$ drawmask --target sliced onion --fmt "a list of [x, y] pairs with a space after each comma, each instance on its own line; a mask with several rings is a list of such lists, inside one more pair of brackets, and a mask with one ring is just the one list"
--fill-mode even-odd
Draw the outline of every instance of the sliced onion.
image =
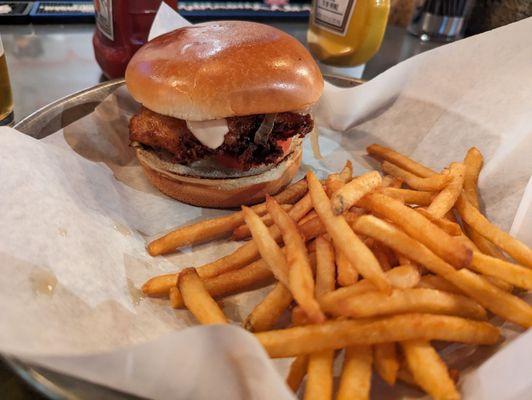
[[266, 114], [261, 124], [257, 130], [254, 137], [254, 143], [257, 144], [266, 145], [274, 126], [274, 122], [276, 118], [277, 114], [273, 113], [274, 114]]
[[323, 159], [323, 157], [320, 151], [319, 142], [319, 132], [315, 124], [310, 134], [310, 139], [313, 153], [315, 158], [318, 159]]

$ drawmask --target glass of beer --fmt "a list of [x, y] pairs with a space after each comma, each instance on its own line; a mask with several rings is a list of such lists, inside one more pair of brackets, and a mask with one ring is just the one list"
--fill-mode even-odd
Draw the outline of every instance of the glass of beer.
[[0, 125], [8, 125], [12, 124], [14, 118], [13, 107], [13, 101], [10, 83], [7, 66], [6, 59], [3, 47], [1, 37], [0, 38]]

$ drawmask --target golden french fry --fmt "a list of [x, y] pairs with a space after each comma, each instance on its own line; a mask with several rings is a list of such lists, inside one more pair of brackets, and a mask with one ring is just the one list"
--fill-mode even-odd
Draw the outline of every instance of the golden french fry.
[[346, 349], [338, 391], [336, 400], [368, 400], [369, 398], [371, 383], [371, 369], [373, 358], [371, 346], [351, 346]]
[[408, 234], [428, 247], [438, 255], [456, 267], [459, 268], [469, 265], [472, 255], [472, 251], [465, 246], [453, 237], [449, 235], [418, 212], [404, 205], [400, 202], [379, 193], [371, 193], [363, 198], [358, 204], [388, 219], [402, 229]]
[[499, 247], [515, 259], [519, 263], [532, 269], [532, 250], [528, 246], [491, 223], [485, 216], [468, 201], [464, 195], [460, 195], [455, 206], [461, 217], [470, 227]]
[[243, 323], [244, 328], [249, 331], [254, 332], [266, 331], [272, 328], [286, 309], [288, 308], [291, 303], [293, 298], [290, 292], [282, 283], [278, 282], [263, 300], [256, 306]]
[[316, 279], [315, 296], [318, 298], [325, 294], [335, 290], [335, 276], [336, 274], [334, 260], [335, 254], [332, 246], [330, 242], [322, 236], [321, 236], [316, 239]]
[[[252, 241], [243, 245], [230, 254], [219, 259], [196, 268], [200, 277], [205, 278], [214, 276], [236, 269], [240, 268], [258, 259], [259, 255], [258, 249], [255, 243]], [[305, 195], [292, 207], [288, 213], [293, 220], [298, 221], [309, 212], [312, 207], [310, 196]], [[276, 240], [281, 240], [281, 233], [275, 225], [269, 228], [271, 236]]]
[[288, 267], [288, 287], [293, 296], [296, 301], [307, 314], [310, 320], [317, 323], [323, 322], [325, 318], [314, 296], [314, 282], [312, 270], [303, 238], [295, 222], [279, 205], [273, 198], [267, 197], [266, 203], [268, 212], [272, 217], [282, 234], [286, 249], [286, 259]]
[[398, 166], [420, 177], [429, 177], [436, 174], [436, 172], [429, 168], [391, 149], [377, 144], [372, 144], [367, 149], [368, 154], [383, 160], [385, 160]]
[[473, 147], [468, 150], [463, 162], [465, 166], [464, 184], [463, 186], [464, 192], [470, 202], [477, 208], [479, 208], [479, 204], [478, 187], [477, 183], [484, 160], [482, 155], [478, 149]]
[[148, 253], [153, 256], [165, 254], [173, 252], [182, 247], [205, 242], [223, 237], [228, 236], [230, 231], [243, 223], [243, 216], [241, 212], [236, 212], [229, 215], [201, 221], [196, 223], [184, 226], [172, 231], [157, 239], [149, 243], [147, 247]]
[[391, 198], [401, 201], [402, 203], [413, 204], [421, 206], [426, 206], [430, 205], [432, 201], [435, 196], [434, 192], [421, 191], [406, 189], [387, 187], [383, 188], [377, 188], [376, 191]]
[[401, 188], [402, 184], [403, 184], [403, 180], [392, 176], [390, 175], [385, 175], [382, 179], [382, 181], [381, 186], [385, 188], [389, 187], [390, 188]]
[[[149, 254], [153, 256], [170, 253], [182, 247], [205, 242], [227, 236], [237, 227], [243, 223], [243, 216], [241, 212], [236, 212], [229, 215], [202, 221], [181, 227], [149, 243], [148, 248]], [[307, 190], [307, 182], [303, 179], [289, 186], [280, 193], [275, 196], [276, 200], [281, 203], [293, 203], [302, 197]], [[252, 207], [256, 213], [263, 215], [266, 211], [265, 203], [261, 203]]]
[[387, 254], [384, 248], [379, 242], [375, 242], [372, 246], [369, 246], [380, 264], [383, 271], [388, 271], [390, 270], [392, 266], [389, 259]]
[[291, 318], [291, 322], [293, 326], [298, 326], [307, 325], [311, 323], [309, 320], [307, 315], [301, 307], [296, 305], [292, 309]]
[[[347, 298], [378, 290], [372, 282], [366, 279], [364, 279], [351, 286], [340, 288], [321, 297], [319, 301], [324, 311], [334, 308], [337, 303]], [[387, 277], [390, 281], [392, 286], [396, 288], [411, 288], [416, 286], [421, 278], [418, 269], [413, 266], [398, 266], [386, 272]]]
[[445, 218], [436, 217], [429, 212], [423, 208], [415, 208], [416, 211], [420, 213], [430, 221], [441, 229], [447, 233], [452, 236], [459, 236], [463, 235], [460, 225]]
[[339, 174], [340, 179], [345, 183], [349, 182], [352, 178], [353, 170], [352, 162], [350, 160], [346, 160], [346, 164], [345, 165], [342, 169]]
[[421, 276], [419, 283], [415, 287], [433, 289], [460, 295], [464, 294], [462, 291], [445, 279], [436, 275], [429, 274]]
[[464, 223], [464, 230], [466, 234], [474, 245], [478, 248], [478, 250], [487, 255], [501, 259], [506, 261], [506, 258], [497, 246], [496, 246], [484, 237]]
[[227, 319], [218, 305], [206, 290], [199, 276], [194, 268], [187, 268], [180, 272], [177, 284], [186, 306], [201, 324], [223, 324], [227, 323]]
[[450, 375], [446, 366], [429, 342], [421, 340], [404, 341], [401, 344], [406, 361], [416, 383], [435, 400], [459, 400], [460, 396]]
[[424, 313], [452, 315], [481, 320], [486, 319], [487, 315], [483, 307], [467, 297], [432, 289], [413, 288], [409, 289], [394, 289], [390, 295], [376, 291], [361, 294], [343, 299], [330, 308], [324, 310], [336, 316], [342, 316], [358, 318], [405, 313]]
[[278, 280], [286, 286], [288, 286], [288, 268], [285, 256], [283, 252], [271, 234], [267, 226], [263, 223], [258, 215], [253, 212], [250, 208], [243, 206], [242, 210], [246, 224], [249, 228], [253, 238], [253, 240], [257, 246], [259, 253], [269, 267], [276, 278]]
[[351, 262], [347, 258], [343, 252], [335, 244], [335, 262], [337, 269], [337, 281], [340, 286], [350, 286], [357, 282], [358, 278], [358, 272]]
[[332, 399], [333, 385], [333, 370], [334, 350], [324, 350], [311, 354], [309, 357], [307, 373], [307, 381], [304, 398], [306, 400], [321, 400]]
[[[209, 278], [202, 278], [203, 284], [211, 296], [215, 298], [219, 298], [230, 295], [260, 288], [271, 284], [274, 280], [273, 274], [263, 260], [258, 260], [240, 269], [227, 272], [217, 276]], [[175, 285], [170, 290], [175, 288], [176, 290], [170, 298], [170, 303], [173, 308], [180, 308], [184, 307], [183, 300]]]
[[459, 196], [462, 192], [466, 167], [460, 163], [451, 163], [449, 170], [449, 175], [452, 179], [449, 183], [441, 192], [437, 194], [433, 201], [426, 210], [436, 218], [443, 218], [451, 210]]
[[473, 252], [473, 258], [469, 268], [485, 275], [497, 278], [516, 286], [528, 290], [532, 289], [532, 269], [528, 268], [492, 257], [483, 254], [478, 252]]
[[256, 333], [256, 337], [263, 346], [270, 357], [275, 358], [289, 357], [329, 349], [339, 349], [354, 345], [373, 345], [378, 343], [393, 342], [418, 339], [447, 341], [474, 344], [495, 344], [500, 338], [499, 330], [488, 322], [470, 320], [452, 316], [424, 314], [404, 314], [384, 318], [373, 318], [366, 320], [336, 320], [320, 324]]
[[[250, 237], [251, 233], [248, 226], [244, 223], [234, 229], [232, 234], [231, 239], [237, 241], [246, 239]], [[269, 227], [273, 224], [273, 220], [272, 220], [270, 215], [266, 213], [267, 214], [261, 215], [261, 219], [264, 224]], [[291, 204], [282, 204], [281, 206], [287, 211], [291, 209], [294, 206]]]
[[335, 191], [334, 191], [331, 199], [331, 203], [333, 210], [336, 215], [342, 214], [355, 205], [357, 201], [382, 183], [382, 179], [380, 175], [377, 171], [372, 171], [355, 178]]
[[450, 176], [443, 174], [435, 174], [428, 177], [422, 178], [394, 164], [384, 160], [381, 167], [383, 172], [400, 179], [412, 189], [424, 191], [438, 191], [444, 188], [450, 181]]
[[303, 355], [295, 358], [290, 367], [288, 375], [286, 379], [286, 383], [289, 388], [296, 394], [307, 372], [308, 362], [308, 355]]
[[330, 201], [317, 178], [311, 171], [307, 175], [307, 181], [309, 184], [309, 192], [315, 209], [336, 246], [347, 258], [353, 265], [360, 274], [369, 279], [381, 290], [388, 292], [391, 290], [391, 286], [374, 255], [352, 230], [347, 223], [343, 216], [335, 216], [332, 211]]
[[385, 382], [392, 386], [395, 384], [397, 377], [397, 373], [400, 367], [400, 363], [398, 357], [395, 343], [391, 342], [392, 343], [386, 343], [376, 344], [373, 349], [373, 354], [375, 369], [377, 372]]
[[142, 292], [146, 295], [152, 297], [164, 297], [168, 296], [169, 290], [172, 287], [176, 286], [177, 282], [178, 272], [167, 274], [156, 276], [151, 278], [143, 284], [142, 288]]
[[313, 210], [312, 210], [301, 219], [298, 223], [298, 225], [302, 225], [311, 220], [317, 217], [317, 213]]
[[479, 276], [466, 269], [456, 270], [421, 243], [410, 237], [390, 224], [375, 217], [366, 215], [359, 218], [354, 225], [355, 230], [370, 237], [376, 238], [391, 248], [408, 256], [434, 273], [443, 277], [482, 306], [503, 318], [525, 327], [532, 326], [532, 307], [522, 300], [500, 289]]

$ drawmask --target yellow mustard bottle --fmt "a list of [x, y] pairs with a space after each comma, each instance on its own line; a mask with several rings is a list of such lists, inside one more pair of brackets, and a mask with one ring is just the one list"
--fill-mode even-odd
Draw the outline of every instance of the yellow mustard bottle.
[[351, 67], [366, 63], [379, 49], [385, 32], [390, 6], [390, 0], [313, 0], [307, 35], [307, 39], [311, 52], [322, 62], [329, 65]]

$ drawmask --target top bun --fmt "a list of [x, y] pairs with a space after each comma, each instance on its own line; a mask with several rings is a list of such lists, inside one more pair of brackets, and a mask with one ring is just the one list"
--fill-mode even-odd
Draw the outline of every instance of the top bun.
[[247, 115], [293, 111], [305, 109], [317, 102], [323, 90], [323, 79], [318, 66], [303, 45], [293, 37], [275, 28], [258, 23], [239, 21], [209, 22], [181, 28], [156, 38], [139, 49], [129, 63], [125, 76], [127, 87], [132, 96], [150, 110], [165, 115], [181, 119], [197, 121]]

